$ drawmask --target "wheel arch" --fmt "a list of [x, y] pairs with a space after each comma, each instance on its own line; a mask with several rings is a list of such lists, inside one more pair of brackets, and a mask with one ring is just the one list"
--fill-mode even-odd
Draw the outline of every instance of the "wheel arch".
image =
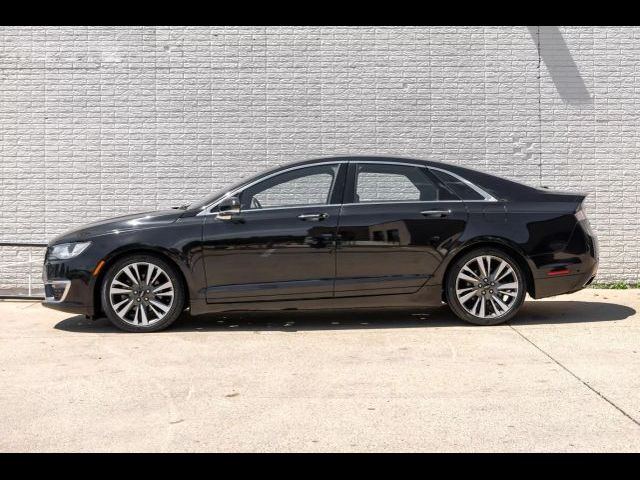
[[446, 287], [449, 275], [456, 260], [470, 251], [480, 248], [494, 248], [503, 251], [513, 257], [522, 271], [525, 278], [527, 293], [533, 297], [535, 290], [535, 284], [530, 265], [528, 263], [525, 255], [519, 247], [508, 240], [497, 237], [490, 237], [486, 238], [479, 238], [466, 243], [457, 250], [447, 262], [442, 278], [442, 299], [446, 302]]
[[107, 272], [114, 263], [125, 257], [135, 255], [148, 255], [157, 257], [171, 265], [176, 271], [182, 283], [185, 296], [185, 308], [190, 304], [190, 297], [189, 286], [187, 282], [185, 274], [179, 264], [168, 252], [150, 247], [135, 247], [128, 249], [114, 251], [104, 258], [105, 263], [96, 277], [93, 289], [94, 317], [104, 313], [102, 306], [102, 298], [101, 291], [103, 282]]

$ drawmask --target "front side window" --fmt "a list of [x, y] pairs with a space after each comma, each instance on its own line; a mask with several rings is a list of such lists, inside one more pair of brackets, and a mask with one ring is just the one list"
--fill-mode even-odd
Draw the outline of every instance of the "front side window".
[[279, 207], [289, 207], [311, 205], [320, 205], [330, 203], [330, 197], [337, 173], [339, 165], [321, 165], [297, 169], [274, 176], [247, 188], [241, 195], [242, 209], [255, 209]]
[[453, 195], [433, 182], [427, 173], [426, 168], [400, 165], [376, 164], [359, 164], [356, 169], [355, 198], [356, 203], [386, 202], [437, 201], [454, 200]]

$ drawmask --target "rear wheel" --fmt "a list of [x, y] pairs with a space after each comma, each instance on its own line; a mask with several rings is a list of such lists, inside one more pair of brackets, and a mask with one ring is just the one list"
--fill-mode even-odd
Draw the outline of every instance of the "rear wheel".
[[463, 320], [476, 325], [495, 325], [505, 322], [515, 315], [524, 301], [526, 290], [525, 280], [521, 269], [518, 264], [511, 256], [500, 250], [492, 248], [485, 248], [471, 251], [456, 261], [448, 275], [446, 289], [448, 303], [453, 312]]
[[106, 315], [113, 324], [124, 330], [132, 332], [148, 332], [161, 330], [167, 327], [177, 319], [184, 307], [185, 297], [184, 288], [180, 278], [173, 267], [165, 261], [157, 257], [148, 255], [133, 255], [119, 260], [110, 267], [106, 274], [102, 287], [102, 301]]

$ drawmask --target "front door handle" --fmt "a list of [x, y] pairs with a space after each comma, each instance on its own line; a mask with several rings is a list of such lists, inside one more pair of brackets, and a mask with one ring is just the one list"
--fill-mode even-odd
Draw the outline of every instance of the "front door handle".
[[447, 210], [427, 210], [419, 212], [424, 216], [429, 217], [445, 217], [451, 214], [451, 210], [449, 209]]
[[318, 214], [302, 214], [297, 217], [299, 220], [306, 221], [320, 221], [324, 220], [330, 216], [326, 213], [320, 213]]

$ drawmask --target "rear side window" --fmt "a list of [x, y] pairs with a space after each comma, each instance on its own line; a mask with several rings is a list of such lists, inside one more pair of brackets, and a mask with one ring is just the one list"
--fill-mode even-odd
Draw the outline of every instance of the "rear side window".
[[439, 170], [431, 169], [430, 170], [433, 174], [459, 197], [463, 200], [484, 200], [484, 196], [459, 179], [449, 174]]
[[380, 202], [400, 202], [449, 200], [453, 198], [451, 194], [431, 180], [424, 168], [399, 165], [377, 164], [358, 164], [356, 169], [355, 190], [355, 203]]

